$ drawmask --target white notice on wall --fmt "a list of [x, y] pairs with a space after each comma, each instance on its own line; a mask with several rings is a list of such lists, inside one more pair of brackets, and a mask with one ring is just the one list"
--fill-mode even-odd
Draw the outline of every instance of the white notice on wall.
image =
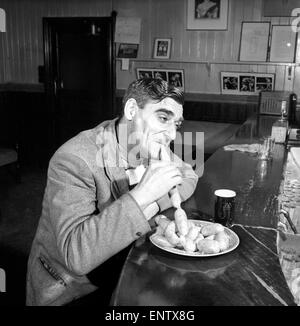
[[117, 17], [116, 21], [115, 36], [115, 41], [116, 43], [120, 43], [139, 44], [140, 42], [141, 20], [141, 18], [129, 17], [128, 17]]
[[5, 32], [6, 30], [6, 15], [4, 9], [0, 8], [0, 32]]
[[122, 58], [121, 61], [121, 70], [129, 70], [129, 59], [127, 58]]

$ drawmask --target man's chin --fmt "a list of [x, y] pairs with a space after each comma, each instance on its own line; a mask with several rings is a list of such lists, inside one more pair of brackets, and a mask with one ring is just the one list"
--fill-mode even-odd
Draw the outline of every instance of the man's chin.
[[152, 150], [142, 150], [140, 153], [140, 155], [141, 159], [146, 160], [158, 160], [160, 157], [159, 152], [160, 154], [160, 146], [154, 146], [150, 149]]

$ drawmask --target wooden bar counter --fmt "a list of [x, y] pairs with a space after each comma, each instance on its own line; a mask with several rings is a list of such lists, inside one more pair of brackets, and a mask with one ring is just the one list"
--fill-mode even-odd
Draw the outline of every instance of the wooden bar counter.
[[[131, 249], [123, 268], [112, 302], [114, 306], [236, 306], [244, 305], [265, 306], [295, 306], [294, 298], [290, 291], [280, 265], [276, 246], [278, 214], [278, 196], [282, 179], [287, 150], [283, 144], [274, 144], [273, 159], [263, 164], [255, 154], [236, 151], [225, 151], [223, 147], [218, 149], [205, 163], [203, 176], [199, 178], [197, 188], [194, 194], [183, 206], [187, 213], [189, 218], [211, 220], [214, 214], [214, 190], [223, 188], [235, 190], [237, 194], [236, 200], [235, 219], [232, 229], [238, 236], [240, 241], [239, 245], [235, 250], [223, 255], [202, 258], [182, 256], [166, 252], [154, 246], [149, 239], [149, 234], [138, 240]], [[249, 118], [241, 127], [233, 137], [228, 140], [227, 144], [242, 144], [261, 143], [263, 136], [271, 135], [271, 127], [276, 118], [265, 116]], [[173, 214], [172, 208], [165, 213], [170, 218]]]

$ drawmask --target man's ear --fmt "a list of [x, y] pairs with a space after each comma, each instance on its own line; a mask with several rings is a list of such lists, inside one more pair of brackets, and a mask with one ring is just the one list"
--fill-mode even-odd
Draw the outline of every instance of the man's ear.
[[137, 112], [138, 110], [138, 106], [136, 102], [136, 100], [131, 98], [132, 99], [128, 99], [125, 105], [124, 110], [124, 115], [127, 119], [131, 121]]

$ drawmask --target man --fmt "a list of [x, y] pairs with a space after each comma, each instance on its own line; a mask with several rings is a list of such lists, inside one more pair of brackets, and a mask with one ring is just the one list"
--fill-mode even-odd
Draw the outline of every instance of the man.
[[209, 0], [205, 0], [203, 1], [197, 5], [197, 2], [196, 5], [196, 18], [218, 18], [219, 16], [219, 3], [218, 1], [214, 2]]
[[105, 285], [108, 279], [102, 279], [99, 275], [97, 287], [89, 275], [115, 257], [121, 251], [150, 230], [149, 220], [159, 212], [172, 206], [167, 192], [177, 186], [183, 202], [194, 192], [198, 178], [190, 166], [176, 157], [174, 162], [160, 160], [161, 150], [166, 148], [176, 136], [176, 131], [183, 119], [183, 95], [181, 91], [161, 79], [148, 78], [135, 81], [129, 87], [123, 99], [123, 117], [109, 121], [105, 121], [95, 128], [82, 132], [59, 148], [52, 158], [49, 164], [47, 184], [44, 197], [42, 213], [29, 258], [27, 278], [27, 305], [61, 305], [69, 303], [96, 290], [101, 293], [101, 284]]

